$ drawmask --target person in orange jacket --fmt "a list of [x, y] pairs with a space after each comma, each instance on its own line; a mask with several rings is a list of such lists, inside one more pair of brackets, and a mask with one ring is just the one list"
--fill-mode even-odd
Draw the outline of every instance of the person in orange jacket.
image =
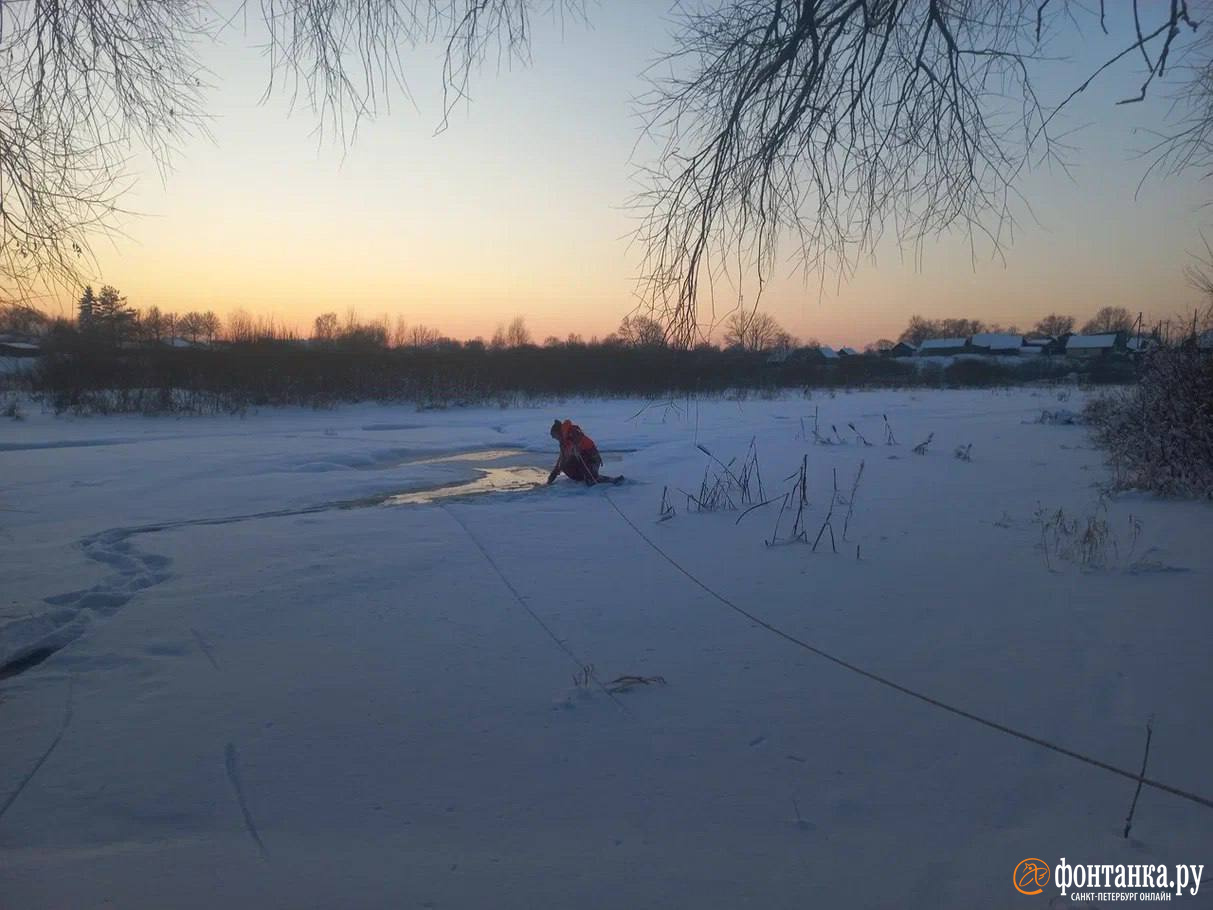
[[549, 434], [560, 444], [560, 453], [557, 461], [549, 475], [547, 483], [552, 484], [562, 472], [572, 479], [584, 482], [588, 486], [603, 482], [616, 482], [621, 478], [615, 478], [600, 474], [602, 459], [593, 440], [584, 433], [579, 426], [566, 419], [554, 421]]

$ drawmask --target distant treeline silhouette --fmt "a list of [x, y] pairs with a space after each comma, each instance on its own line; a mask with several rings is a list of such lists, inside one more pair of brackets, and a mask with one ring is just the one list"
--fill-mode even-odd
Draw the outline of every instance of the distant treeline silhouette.
[[[944, 387], [1008, 385], [1062, 378], [1073, 365], [1036, 360], [1013, 366], [992, 361], [958, 360], [947, 367], [877, 356], [858, 356], [827, 363], [798, 359], [769, 364], [767, 354], [709, 347], [680, 351], [658, 346], [629, 346], [615, 342], [495, 348], [476, 343], [445, 342], [423, 347], [382, 348], [377, 346], [330, 344], [305, 346], [287, 341], [251, 341], [182, 348], [164, 346], [100, 347], [77, 335], [60, 334], [48, 340], [41, 364], [29, 377], [30, 386], [57, 412], [240, 412], [250, 407], [272, 405], [332, 406], [355, 401], [412, 402], [421, 407], [463, 406], [565, 396], [608, 396], [715, 395], [738, 389], [773, 395], [788, 389], [939, 386]], [[1122, 364], [1094, 363], [1088, 377], [1093, 381], [1125, 381]]]
[[[667, 347], [659, 324], [641, 315], [630, 315], [606, 340], [550, 337], [536, 346], [522, 316], [499, 327], [490, 340], [455, 341], [426, 326], [360, 319], [352, 309], [343, 318], [329, 312], [316, 318], [311, 338], [304, 339], [271, 318], [234, 311], [222, 325], [213, 313], [176, 314], [132, 309], [114, 288], [106, 286], [97, 295], [87, 288], [80, 300], [77, 320], [53, 319], [27, 307], [7, 313], [0, 326], [38, 336], [42, 354], [38, 366], [19, 380], [59, 412], [217, 413], [274, 405], [332, 406], [353, 401], [410, 402], [420, 407], [446, 407], [564, 396], [718, 395], [737, 389], [768, 396], [790, 389], [887, 387], [948, 387], [1009, 385], [1060, 379], [1076, 370], [1076, 364], [1040, 357], [1019, 364], [989, 359], [924, 364], [882, 355], [885, 345], [869, 346], [869, 355], [824, 359], [812, 343], [804, 349], [769, 316], [742, 314], [725, 322], [725, 349], [704, 343], [688, 351]], [[1091, 382], [1132, 381], [1131, 364], [1098, 361], [1081, 367]], [[793, 355], [770, 357], [771, 349]], [[915, 316], [911, 328], [926, 322]]]

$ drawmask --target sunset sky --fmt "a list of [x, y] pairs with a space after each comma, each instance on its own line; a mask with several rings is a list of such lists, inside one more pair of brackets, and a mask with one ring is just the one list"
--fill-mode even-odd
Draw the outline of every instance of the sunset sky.
[[[115, 284], [138, 308], [248, 310], [306, 330], [317, 313], [356, 308], [362, 316], [423, 323], [454, 337], [489, 336], [498, 324], [522, 314], [535, 336], [607, 334], [636, 306], [633, 290], [641, 256], [627, 238], [636, 221], [626, 206], [648, 149], [636, 146], [638, 123], [629, 102], [645, 88], [640, 74], [666, 42], [665, 3], [617, 0], [590, 8], [590, 23], [537, 21], [532, 66], [498, 69], [492, 63], [474, 79], [472, 103], [458, 108], [447, 131], [434, 134], [442, 113], [437, 54], [429, 48], [407, 55], [412, 101], [397, 95], [389, 113], [363, 125], [348, 149], [316, 138], [316, 117], [279, 94], [262, 104], [268, 74], [255, 31], [234, 27], [202, 56], [217, 83], [208, 100], [212, 137], [186, 142], [164, 181], [144, 157], [134, 160], [139, 183], [124, 204], [140, 216], [125, 219], [125, 236], [98, 243], [99, 283]], [[973, 317], [1025, 327], [1052, 310], [1086, 317], [1109, 303], [1161, 319], [1198, 303], [1181, 272], [1200, 246], [1208, 189], [1193, 177], [1147, 182], [1135, 197], [1146, 164], [1136, 156], [1163, 105], [1114, 105], [1140, 84], [1131, 64], [1084, 95], [1070, 112], [1073, 174], [1035, 173], [1021, 184], [1035, 214], [1022, 210], [1014, 242], [1002, 260], [971, 259], [967, 238], [959, 234], [929, 244], [918, 262], [888, 243], [841, 285], [836, 274], [803, 276], [790, 261], [761, 304], [798, 337], [859, 346], [880, 337], [896, 337], [911, 314]], [[1082, 43], [1057, 44], [1052, 51], [1075, 56], [1074, 63], [1052, 68], [1045, 92], [1060, 98], [1098, 62], [1122, 48], [1124, 33], [1108, 38], [1092, 27]]]

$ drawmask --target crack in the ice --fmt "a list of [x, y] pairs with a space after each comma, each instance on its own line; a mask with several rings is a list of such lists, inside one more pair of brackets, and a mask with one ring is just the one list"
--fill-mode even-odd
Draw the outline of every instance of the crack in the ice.
[[[351, 500], [341, 500], [310, 506], [271, 510], [243, 514], [162, 522], [130, 527], [112, 528], [83, 537], [78, 544], [87, 558], [113, 569], [115, 574], [92, 587], [45, 597], [43, 602], [61, 609], [35, 617], [32, 621], [50, 628], [35, 640], [13, 651], [0, 666], [0, 680], [15, 676], [39, 665], [82, 635], [86, 628], [88, 613], [104, 617], [113, 615], [139, 592], [160, 584], [172, 577], [169, 557], [137, 550], [129, 540], [136, 536], [190, 527], [222, 526], [250, 521], [311, 515], [333, 511], [375, 507], [402, 497], [427, 492], [426, 488], [404, 492], [397, 491]], [[461, 488], [474, 486], [487, 472], [478, 468], [481, 478], [427, 488], [455, 497]], [[214, 667], [219, 668], [214, 656], [195, 632], [201, 650]], [[469, 489], [466, 494], [499, 492], [491, 487], [485, 490]]]
[[[309, 514], [350, 506], [343, 503], [334, 503], [321, 506], [271, 511], [244, 515], [188, 520], [106, 530], [85, 537], [78, 544], [88, 558], [114, 569], [116, 574], [89, 588], [46, 597], [44, 603], [62, 608], [35, 619], [52, 624], [50, 630], [31, 643], [14, 651], [0, 667], [0, 679], [12, 677], [36, 667], [84, 633], [87, 624], [81, 621], [88, 613], [108, 617], [115, 613], [138, 593], [170, 579], [171, 558], [162, 555], [140, 551], [129, 542], [131, 537], [190, 526], [221, 525], [251, 520]], [[218, 669], [214, 656], [199, 640], [200, 646], [208, 660]]]
[[21, 655], [0, 665], [0, 680], [15, 676], [38, 665], [58, 651], [60, 646], [45, 645], [31, 649], [26, 649]]
[[152, 441], [147, 439], [131, 438], [118, 438], [105, 440], [77, 440], [24, 443], [0, 443], [0, 452], [22, 452], [66, 448], [90, 448], [125, 445], [140, 442]]

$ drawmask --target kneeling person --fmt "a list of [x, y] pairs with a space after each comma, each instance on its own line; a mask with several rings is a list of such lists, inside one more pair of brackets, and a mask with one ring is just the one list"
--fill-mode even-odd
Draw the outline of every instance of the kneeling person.
[[549, 434], [560, 444], [560, 453], [557, 461], [549, 475], [547, 483], [552, 484], [562, 472], [571, 479], [581, 481], [588, 485], [604, 482], [615, 482], [619, 479], [600, 474], [602, 459], [593, 440], [584, 433], [579, 426], [566, 419], [554, 421]]

